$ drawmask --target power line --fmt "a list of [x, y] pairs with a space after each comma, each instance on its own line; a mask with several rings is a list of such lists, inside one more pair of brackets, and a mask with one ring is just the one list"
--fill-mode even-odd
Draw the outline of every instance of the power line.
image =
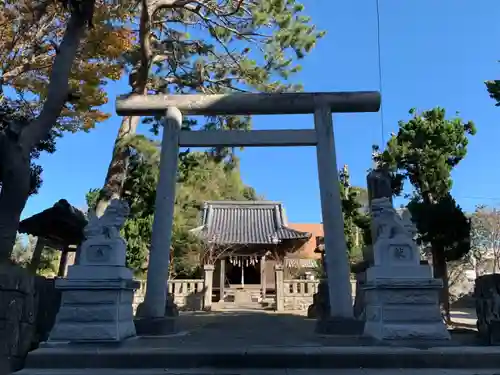
[[452, 194], [452, 197], [455, 199], [461, 199], [480, 200], [487, 200], [500, 201], [500, 196], [496, 197], [488, 196], [468, 196], [456, 195]]
[[381, 147], [384, 147], [385, 143], [384, 117], [383, 94], [382, 96], [383, 88], [382, 68], [381, 49], [381, 34], [380, 5], [380, 1], [376, 0], [376, 5], [377, 27], [377, 38], [378, 60], [378, 64], [379, 86], [379, 90], [382, 97], [382, 100], [380, 108], [381, 126], [381, 143], [382, 141]]
[[462, 199], [466, 199], [483, 200], [496, 200], [500, 201], [500, 197], [496, 197], [480, 196], [462, 196], [458, 195], [458, 196], [453, 195], [454, 198]]

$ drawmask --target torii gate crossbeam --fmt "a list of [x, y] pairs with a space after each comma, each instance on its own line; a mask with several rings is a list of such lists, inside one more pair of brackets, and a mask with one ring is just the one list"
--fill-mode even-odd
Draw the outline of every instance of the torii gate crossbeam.
[[[336, 158], [332, 113], [363, 112], [378, 112], [382, 99], [377, 91], [362, 92], [316, 93], [239, 93], [223, 95], [136, 95], [117, 98], [115, 111], [120, 115], [165, 115], [160, 164], [160, 171], [155, 204], [155, 213], [147, 279], [147, 287], [142, 318], [160, 319], [164, 317], [165, 308], [172, 228], [179, 147], [184, 146], [198, 147], [227, 146], [316, 146], [321, 205], [324, 230], [324, 240], [329, 290], [331, 318], [343, 324], [353, 319], [350, 273], [344, 230]], [[181, 131], [182, 115], [258, 115], [281, 114], [309, 114], [314, 114], [315, 130], [217, 131]]]

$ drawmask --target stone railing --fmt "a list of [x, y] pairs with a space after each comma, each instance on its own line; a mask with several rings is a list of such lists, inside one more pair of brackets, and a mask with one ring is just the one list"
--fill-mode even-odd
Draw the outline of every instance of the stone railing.
[[175, 304], [182, 310], [202, 310], [203, 306], [205, 290], [204, 289], [204, 279], [188, 279], [186, 280], [171, 280], [168, 284], [168, 293], [172, 295]]
[[[205, 294], [204, 279], [176, 279], [168, 281], [168, 292], [173, 298], [174, 302], [180, 310], [202, 310], [204, 306], [204, 298]], [[146, 281], [140, 281], [140, 288], [136, 290], [134, 297], [134, 302], [133, 306], [135, 311], [137, 307], [144, 299], [146, 287]]]
[[295, 310], [296, 311], [306, 311], [313, 302], [313, 295], [317, 292], [319, 281], [315, 280], [284, 280], [283, 285], [283, 300], [284, 298], [283, 306], [285, 311]]
[[[300, 280], [294, 279], [292, 280], [283, 280], [282, 289], [281, 287], [282, 293], [277, 293], [276, 307], [277, 311], [307, 311], [309, 306], [313, 304], [313, 297], [318, 291], [319, 280]], [[352, 280], [351, 283], [352, 293], [353, 299], [356, 293], [356, 282]], [[279, 274], [277, 279], [279, 281]], [[276, 288], [279, 288], [278, 284]]]

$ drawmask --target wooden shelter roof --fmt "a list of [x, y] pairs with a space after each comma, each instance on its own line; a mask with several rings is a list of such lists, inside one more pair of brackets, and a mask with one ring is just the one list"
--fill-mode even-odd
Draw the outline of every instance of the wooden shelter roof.
[[288, 227], [286, 221], [286, 217], [281, 203], [266, 201], [209, 201], [204, 204], [202, 215], [201, 226], [192, 230], [199, 237], [216, 244], [233, 245], [266, 245], [277, 244], [287, 240], [306, 242], [311, 237], [310, 233], [298, 231]]
[[47, 209], [21, 221], [19, 225], [19, 232], [43, 238], [55, 244], [62, 246], [79, 245], [83, 239], [83, 229], [87, 224], [87, 220], [83, 212], [71, 205], [66, 200], [62, 199], [55, 203], [53, 207]]

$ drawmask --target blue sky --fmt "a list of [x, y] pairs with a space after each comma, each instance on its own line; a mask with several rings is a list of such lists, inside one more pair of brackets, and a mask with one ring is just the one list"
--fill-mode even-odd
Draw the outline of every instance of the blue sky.
[[[468, 157], [455, 169], [453, 193], [464, 209], [472, 210], [477, 203], [496, 205], [500, 203], [500, 176], [493, 164], [500, 161], [500, 111], [486, 93], [483, 81], [500, 77], [500, 35], [500, 2], [496, 0], [380, 0], [384, 125], [382, 130], [381, 114], [341, 114], [334, 117], [338, 165], [349, 164], [353, 185], [365, 186], [366, 171], [371, 165], [371, 144], [382, 142], [382, 132], [386, 141], [390, 132], [397, 130], [397, 120], [409, 118], [408, 110], [413, 107], [423, 110], [438, 106], [445, 107], [451, 117], [457, 110], [464, 119], [475, 121], [479, 132], [470, 142]], [[319, 29], [326, 30], [328, 34], [302, 63], [303, 71], [293, 79], [302, 82], [307, 91], [379, 90], [376, 0], [302, 0]], [[26, 217], [50, 206], [59, 199], [64, 198], [77, 207], [85, 207], [84, 197], [88, 189], [102, 186], [120, 119], [114, 116], [89, 133], [69, 134], [58, 142], [57, 153], [43, 156], [40, 161], [44, 168], [44, 184], [39, 194], [30, 198], [22, 215]], [[290, 222], [321, 222], [315, 150], [311, 148], [247, 148], [240, 154], [243, 180], [268, 199], [284, 202]], [[313, 128], [312, 116], [261, 116], [254, 119], [254, 129]], [[127, 92], [127, 86], [122, 82], [110, 84], [110, 101], [108, 110], [112, 113], [115, 95]]]

